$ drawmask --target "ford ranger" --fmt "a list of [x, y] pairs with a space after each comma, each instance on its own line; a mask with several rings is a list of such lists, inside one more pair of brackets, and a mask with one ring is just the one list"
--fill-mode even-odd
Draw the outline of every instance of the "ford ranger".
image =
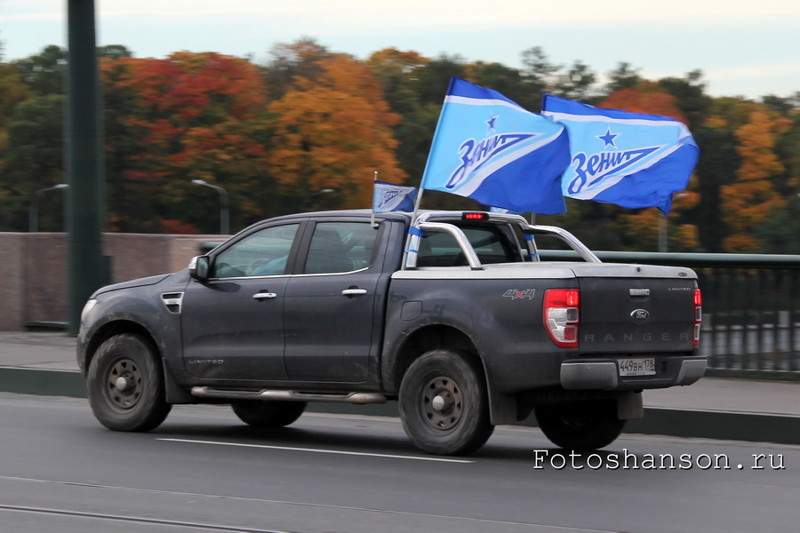
[[413, 222], [410, 214], [353, 210], [299, 214], [268, 219], [244, 230], [193, 261], [184, 271], [110, 285], [94, 292], [83, 310], [78, 343], [78, 364], [86, 380], [89, 402], [98, 422], [115, 431], [148, 431], [162, 423], [175, 403], [226, 403], [246, 425], [270, 428], [286, 426], [299, 418], [309, 402], [379, 403], [396, 400], [405, 432], [417, 447], [433, 454], [466, 454], [481, 448], [497, 424], [513, 424], [534, 414], [540, 428], [553, 443], [567, 449], [591, 450], [607, 446], [620, 435], [626, 420], [643, 416], [642, 390], [692, 384], [704, 374], [707, 359], [698, 353], [702, 303], [696, 275], [690, 268], [603, 263], [571, 233], [554, 226], [532, 225], [519, 215], [473, 212], [422, 211]]

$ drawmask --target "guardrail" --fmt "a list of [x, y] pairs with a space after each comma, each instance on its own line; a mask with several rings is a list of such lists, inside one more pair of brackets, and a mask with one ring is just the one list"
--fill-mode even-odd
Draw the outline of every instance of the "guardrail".
[[[709, 369], [705, 375], [788, 380], [800, 380], [800, 255], [720, 254], [622, 252], [594, 252], [603, 262], [612, 262], [686, 266], [697, 271], [703, 295], [703, 323], [701, 335], [701, 351], [709, 357]], [[543, 259], [578, 258], [569, 252], [542, 251]]]

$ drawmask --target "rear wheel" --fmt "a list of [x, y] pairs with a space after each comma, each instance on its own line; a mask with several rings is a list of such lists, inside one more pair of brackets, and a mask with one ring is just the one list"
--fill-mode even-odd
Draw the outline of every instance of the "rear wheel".
[[262, 428], [278, 428], [290, 425], [298, 419], [303, 413], [306, 407], [306, 402], [273, 401], [261, 400], [237, 401], [231, 404], [233, 410], [240, 420], [253, 427]]
[[561, 448], [572, 450], [595, 450], [609, 445], [617, 439], [625, 424], [625, 420], [618, 420], [616, 399], [588, 402], [575, 402], [563, 404], [547, 405], [537, 407], [535, 412], [539, 426], [548, 439]]
[[109, 338], [100, 346], [92, 359], [87, 372], [87, 393], [90, 405], [97, 419], [109, 429], [121, 431], [149, 431], [161, 424], [171, 410], [171, 405], [166, 402], [165, 396], [163, 372], [155, 350], [146, 338], [135, 334], [120, 334]]
[[490, 422], [486, 387], [481, 373], [458, 353], [442, 348], [425, 353], [412, 363], [404, 376], [399, 393], [399, 411], [405, 431], [415, 445], [426, 452], [445, 455], [467, 454], [480, 448], [490, 437], [494, 428]]

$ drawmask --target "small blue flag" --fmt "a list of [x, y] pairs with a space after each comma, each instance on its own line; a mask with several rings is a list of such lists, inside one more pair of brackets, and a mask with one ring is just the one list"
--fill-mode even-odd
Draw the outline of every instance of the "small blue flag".
[[672, 194], [685, 189], [699, 156], [699, 150], [687, 127], [679, 121], [669, 117], [600, 108], [545, 94], [542, 114], [566, 126], [569, 133], [571, 162], [562, 178], [563, 196], [615, 204], [627, 208], [657, 207], [666, 215], [671, 210]]
[[418, 191], [417, 187], [401, 186], [381, 181], [374, 181], [373, 206], [374, 213], [381, 213], [397, 211], [414, 212], [414, 206]]
[[446, 192], [474, 199], [482, 204], [516, 211], [549, 214], [564, 213], [566, 208], [561, 191], [560, 178], [569, 163], [569, 146], [565, 128], [542, 116], [528, 111], [494, 90], [484, 88], [453, 77], [447, 92], [434, 136], [423, 178], [421, 188]]

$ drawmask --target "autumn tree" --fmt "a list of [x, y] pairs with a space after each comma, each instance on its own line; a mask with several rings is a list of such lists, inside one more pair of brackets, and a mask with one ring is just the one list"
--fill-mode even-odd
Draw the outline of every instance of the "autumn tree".
[[739, 252], [754, 251], [760, 247], [751, 230], [764, 222], [770, 214], [785, 209], [786, 200], [777, 192], [771, 179], [785, 170], [775, 153], [776, 135], [781, 125], [774, 112], [760, 104], [742, 104], [750, 110], [746, 122], [734, 131], [738, 141], [737, 150], [742, 162], [736, 172], [735, 181], [721, 188], [721, 195], [724, 219], [730, 231], [729, 236], [723, 242], [724, 249], [729, 252]]
[[159, 231], [167, 229], [214, 231], [218, 226], [219, 200], [214, 191], [201, 189], [190, 182], [195, 178], [224, 187], [234, 206], [234, 225], [240, 226], [264, 216], [264, 196], [269, 187], [265, 149], [269, 126], [266, 116], [266, 92], [259, 69], [249, 61], [213, 53], [178, 52], [164, 60], [124, 58], [103, 62], [103, 73], [106, 86], [109, 173], [109, 220], [113, 228], [125, 231]]
[[292, 88], [281, 99], [271, 103], [268, 110], [276, 115], [274, 135], [270, 148], [269, 165], [276, 178], [295, 198], [295, 202], [301, 204], [312, 194], [323, 189], [335, 189], [335, 206], [369, 208], [371, 202], [373, 171], [378, 170], [382, 178], [394, 182], [403, 182], [406, 176], [399, 166], [394, 154], [397, 143], [392, 136], [392, 127], [398, 122], [398, 116], [391, 112], [383, 96], [381, 86], [371, 74], [368, 66], [341, 54], [335, 54], [321, 61], [322, 72], [316, 77], [296, 79]]
[[331, 53], [323, 46], [318, 43], [313, 39], [306, 37], [292, 43], [280, 43], [272, 47], [270, 51], [270, 59], [263, 72], [269, 101], [279, 100], [292, 88], [295, 81], [302, 79], [316, 79], [323, 71], [322, 61], [330, 57]]

